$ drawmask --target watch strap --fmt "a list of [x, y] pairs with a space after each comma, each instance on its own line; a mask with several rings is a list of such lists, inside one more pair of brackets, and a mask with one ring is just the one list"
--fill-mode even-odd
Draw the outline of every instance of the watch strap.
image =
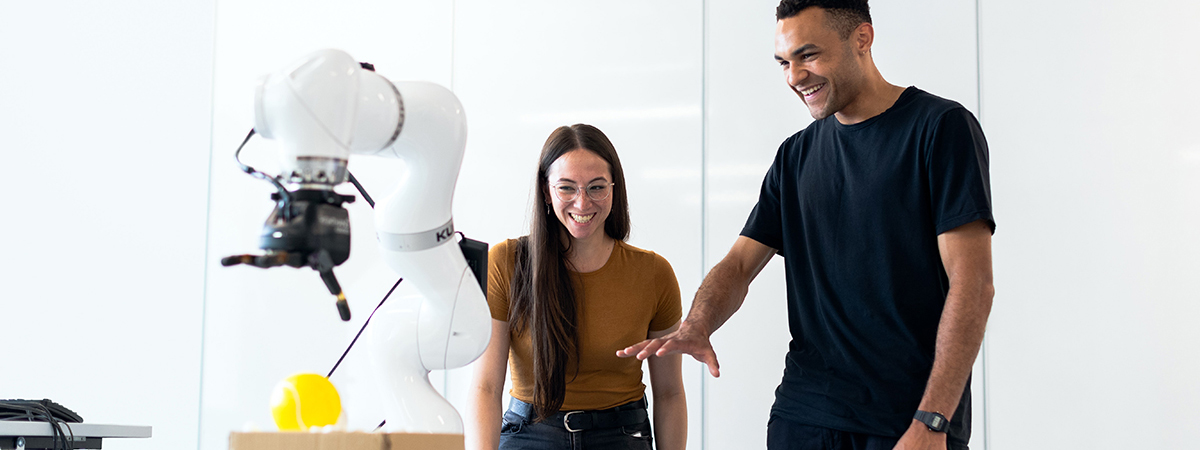
[[949, 424], [949, 420], [943, 415], [937, 412], [930, 412], [917, 410], [913, 418], [923, 423], [932, 431], [946, 433]]

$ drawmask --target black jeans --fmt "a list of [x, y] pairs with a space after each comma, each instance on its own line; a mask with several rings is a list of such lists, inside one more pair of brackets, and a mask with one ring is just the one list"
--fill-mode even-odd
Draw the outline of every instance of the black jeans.
[[[642, 414], [644, 419], [634, 424], [601, 428], [591, 428], [580, 431], [570, 431], [563, 420], [571, 411], [557, 413], [538, 423], [532, 423], [531, 406], [513, 397], [508, 409], [503, 416], [499, 450], [652, 450], [652, 433], [650, 419], [647, 414]], [[645, 412], [647, 402], [643, 399], [598, 412], [606, 413], [611, 412], [632, 413], [639, 409]]]
[[[860, 433], [855, 433], [801, 424], [772, 415], [768, 423], [767, 446], [768, 450], [892, 450], [900, 438], [871, 435]], [[968, 450], [966, 445], [958, 446], [948, 442], [947, 446], [948, 450]]]

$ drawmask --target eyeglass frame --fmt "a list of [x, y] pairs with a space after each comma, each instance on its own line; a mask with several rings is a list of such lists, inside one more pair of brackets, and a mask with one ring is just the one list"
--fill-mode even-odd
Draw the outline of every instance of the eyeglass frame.
[[[564, 183], [550, 184], [549, 186], [551, 191], [554, 192], [555, 197], [564, 202], [572, 202], [578, 199], [580, 187], [576, 184], [562, 182]], [[613, 192], [612, 188], [618, 184], [614, 182], [603, 181], [600, 181], [587, 184], [583, 189], [586, 193], [590, 187], [598, 185], [606, 185], [608, 194], [604, 197], [598, 199], [592, 198], [591, 194], [587, 193], [586, 195], [589, 200], [593, 202], [597, 202], [605, 200], [611, 197]], [[560, 195], [559, 188], [565, 186], [570, 186], [576, 188], [576, 193], [569, 198], [571, 199], [565, 199]]]

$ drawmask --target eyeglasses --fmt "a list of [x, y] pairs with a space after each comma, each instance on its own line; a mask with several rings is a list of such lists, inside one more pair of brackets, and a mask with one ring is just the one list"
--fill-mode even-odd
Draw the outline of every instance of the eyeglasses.
[[[593, 201], [603, 201], [611, 195], [612, 187], [617, 183], [612, 183], [605, 181], [599, 181], [587, 185], [585, 189], [588, 198]], [[571, 202], [575, 200], [579, 193], [580, 189], [577, 185], [569, 183], [561, 183], [550, 186], [557, 197], [564, 202]]]

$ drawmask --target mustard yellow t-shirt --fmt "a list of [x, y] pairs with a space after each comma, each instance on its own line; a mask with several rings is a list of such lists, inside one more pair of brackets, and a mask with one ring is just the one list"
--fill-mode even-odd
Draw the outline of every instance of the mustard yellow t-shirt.
[[[574, 374], [574, 355], [566, 373], [567, 386], [562, 410], [586, 410], [605, 409], [640, 399], [644, 391], [642, 362], [634, 358], [618, 358], [616, 351], [644, 340], [649, 332], [666, 330], [680, 321], [682, 310], [678, 282], [669, 263], [656, 253], [634, 247], [621, 241], [617, 241], [606, 264], [597, 271], [586, 273], [571, 273], [576, 294], [579, 341], [579, 373]], [[487, 300], [494, 320], [509, 321], [510, 289], [517, 241], [511, 239], [493, 246], [490, 251]], [[509, 395], [526, 402], [533, 402], [533, 374], [531, 342], [527, 334], [519, 336], [510, 334], [510, 364], [513, 387]]]

